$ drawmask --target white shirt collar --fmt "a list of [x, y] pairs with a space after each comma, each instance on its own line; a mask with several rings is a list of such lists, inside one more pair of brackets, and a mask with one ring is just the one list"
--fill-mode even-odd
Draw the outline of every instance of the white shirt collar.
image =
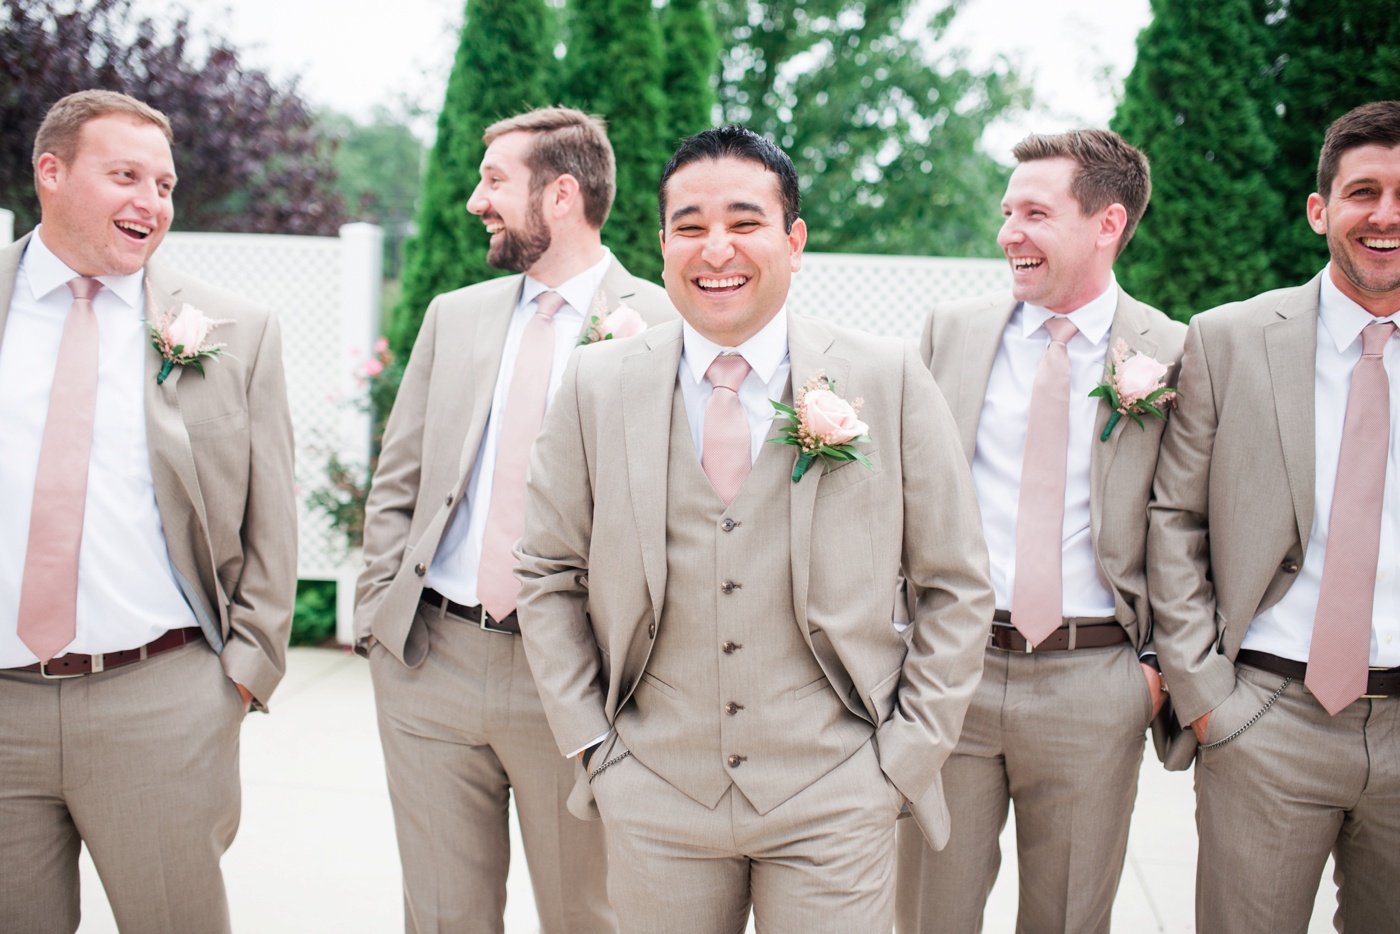
[[786, 306], [784, 305], [762, 329], [736, 348], [725, 348], [703, 336], [687, 321], [683, 321], [683, 365], [688, 367], [696, 383], [700, 384], [713, 360], [723, 352], [736, 353], [742, 356], [762, 382], [769, 383], [788, 354], [788, 336]]
[[1378, 321], [1391, 321], [1400, 326], [1400, 311], [1382, 319], [1373, 315], [1341, 291], [1333, 280], [1330, 261], [1322, 272], [1319, 299], [1319, 317], [1322, 325], [1340, 354], [1357, 341], [1363, 328]]
[[[24, 259], [26, 274], [35, 300], [39, 301], [57, 289], [66, 287], [67, 283], [80, 275], [70, 268], [49, 249], [41, 236], [42, 226], [35, 229], [26, 247]], [[97, 276], [97, 280], [108, 290], [131, 308], [143, 309], [142, 293], [144, 269], [132, 274], [123, 276]]]
[[569, 305], [581, 315], [587, 316], [590, 312], [593, 299], [613, 259], [612, 252], [603, 246], [604, 256], [597, 264], [584, 270], [557, 287], [550, 287], [528, 275], [524, 277], [521, 300], [522, 306], [532, 303], [541, 293], [552, 291], [560, 294]]
[[[1106, 289], [1092, 300], [1064, 316], [1074, 323], [1079, 333], [1093, 345], [1099, 344], [1111, 328], [1118, 300], [1118, 288], [1115, 276], [1110, 271], [1110, 278]], [[1022, 302], [1022, 337], [1028, 337], [1043, 326], [1046, 321], [1055, 313], [1043, 307], [1027, 302]]]

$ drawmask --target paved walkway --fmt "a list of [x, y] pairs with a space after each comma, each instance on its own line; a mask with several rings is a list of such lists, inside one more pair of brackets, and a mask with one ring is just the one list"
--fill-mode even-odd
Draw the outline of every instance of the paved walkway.
[[[249, 717], [242, 733], [243, 817], [239, 836], [224, 861], [235, 932], [242, 934], [391, 934], [402, 929], [398, 860], [366, 662], [339, 650], [293, 649], [287, 677], [273, 700], [274, 715]], [[1114, 930], [1120, 934], [1192, 931], [1195, 840], [1191, 773], [1165, 773], [1148, 746], [1129, 846], [1129, 858], [1113, 913]], [[990, 934], [1013, 932], [1016, 906], [1014, 828], [1009, 825], [1003, 838], [1003, 869], [987, 909], [985, 930]], [[507, 934], [534, 934], [538, 927], [518, 836], [514, 836], [506, 924]], [[107, 934], [117, 931], [93, 867], [83, 856], [83, 934]], [[1335, 898], [1329, 865], [1309, 932], [1331, 932], [1330, 913]]]

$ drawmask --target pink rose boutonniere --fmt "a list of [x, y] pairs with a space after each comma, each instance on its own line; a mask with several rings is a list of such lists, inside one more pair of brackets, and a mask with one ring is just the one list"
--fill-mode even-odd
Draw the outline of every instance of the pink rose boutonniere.
[[1127, 415], [1143, 429], [1142, 415], [1150, 415], [1165, 421], [1167, 411], [1179, 396], [1177, 390], [1164, 384], [1170, 367], [1141, 352], [1130, 352], [1126, 342], [1120, 339], [1115, 344], [1107, 369], [1107, 379], [1088, 394], [1092, 397], [1105, 398], [1114, 409], [1100, 439], [1106, 442], [1121, 416]]
[[[220, 326], [233, 323], [231, 319], [212, 319], [189, 303], [181, 303], [178, 308], [174, 308], [148, 322], [152, 344], [164, 361], [157, 376], [157, 384], [163, 384], [175, 365], [191, 366], [204, 376], [203, 360], [217, 358], [224, 350], [225, 344], [208, 342], [209, 332]], [[154, 308], [154, 296], [150, 301]]]
[[579, 339], [577, 347], [606, 340], [627, 338], [640, 333], [647, 328], [646, 323], [637, 311], [625, 303], [620, 303], [610, 314], [601, 308], [599, 303], [595, 303], [594, 312], [589, 317]]
[[849, 402], [837, 395], [834, 384], [819, 370], [803, 384], [797, 394], [795, 408], [772, 400], [776, 419], [787, 418], [788, 424], [780, 428], [780, 437], [770, 439], [770, 443], [795, 445], [799, 450], [792, 474], [792, 482], [798, 482], [817, 457], [826, 461], [828, 472], [835, 463], [855, 460], [873, 471], [873, 466], [865, 454], [855, 447], [856, 442], [870, 442], [867, 425], [858, 419], [857, 414], [863, 403], [861, 399]]

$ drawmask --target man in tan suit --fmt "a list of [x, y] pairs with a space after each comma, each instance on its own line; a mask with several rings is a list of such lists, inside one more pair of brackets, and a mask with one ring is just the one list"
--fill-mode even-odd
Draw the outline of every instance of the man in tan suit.
[[1400, 578], [1400, 347], [1393, 334], [1400, 317], [1400, 101], [1365, 104], [1336, 120], [1327, 132], [1307, 213], [1312, 228], [1327, 238], [1331, 261], [1311, 282], [1202, 313], [1191, 321], [1181, 373], [1182, 398], [1163, 439], [1148, 541], [1149, 577], [1161, 663], [1179, 716], [1195, 733], [1198, 846], [1196, 909], [1198, 931], [1273, 932], [1306, 930], [1325, 859], [1333, 854], [1339, 888], [1338, 931], [1394, 931], [1400, 923]]
[[465, 207], [482, 218], [491, 237], [490, 263], [517, 273], [439, 296], [428, 309], [388, 424], [367, 507], [364, 571], [359, 581], [356, 625], [362, 651], [369, 651], [403, 870], [408, 932], [502, 931], [509, 852], [507, 804], [512, 788], [544, 934], [590, 934], [615, 930], [605, 891], [606, 860], [602, 833], [565, 811], [573, 771], [555, 752], [515, 622], [512, 545], [518, 537], [523, 495], [529, 445], [546, 405], [582, 335], [595, 336], [675, 316], [662, 288], [630, 277], [599, 239], [614, 193], [614, 156], [601, 121], [573, 110], [547, 107], [489, 126], [480, 183]]
[[[666, 288], [685, 319], [574, 358], [533, 454], [526, 528], [519, 546], [522, 626], [530, 659], [560, 751], [583, 762], [569, 807], [577, 814], [602, 817], [609, 848], [609, 890], [623, 932], [740, 932], [752, 906], [763, 931], [888, 931], [893, 919], [894, 822], [904, 803], [935, 845], [946, 839], [949, 824], [938, 770], [953, 745], [977, 678], [992, 605], [971, 483], [945, 403], [911, 347], [790, 314], [785, 300], [806, 239], [793, 163], [775, 146], [741, 127], [702, 132], [683, 143], [662, 174], [661, 213]], [[798, 449], [774, 443], [773, 401], [799, 402], [813, 426], [835, 440], [855, 432], [868, 463], [817, 459], [802, 473]], [[889, 599], [902, 566], [916, 593], [915, 614], [904, 639], [892, 626]], [[823, 375], [835, 393], [794, 399]], [[839, 398], [863, 401], [858, 421]]]
[[[1105, 363], [1136, 353], [1175, 366], [1186, 328], [1119, 289], [1111, 269], [1148, 205], [1150, 179], [1147, 158], [1111, 131], [1083, 130], [1024, 139], [1013, 151], [1018, 162], [1001, 205], [1006, 219], [997, 239], [1012, 266], [1012, 291], [932, 309], [921, 339], [921, 355], [949, 400], [978, 492], [998, 607], [978, 688], [957, 747], [944, 768], [945, 791], [954, 820], [949, 844], [939, 853], [908, 828], [900, 830], [899, 929], [903, 934], [977, 931], [1000, 863], [999, 839], [1011, 802], [1016, 808], [1020, 900], [1017, 929], [1022, 932], [1106, 932], [1124, 859], [1146, 726], [1164, 702], [1157, 670], [1138, 659], [1151, 653], [1145, 566], [1146, 510], [1163, 422], [1148, 415], [1142, 428], [1121, 415], [1105, 437], [1114, 406], [1088, 394], [1105, 379]], [[1032, 432], [1055, 423], [1036, 407], [1041, 368], [1050, 366], [1051, 325], [1071, 324], [1062, 354], [1069, 392], [1059, 413], [1060, 470], [1037, 447]], [[1046, 505], [1052, 508], [1050, 553], [1037, 553], [1023, 530]], [[1037, 632], [1032, 614], [1041, 609], [1051, 618]]]
[[[248, 706], [263, 709], [283, 673], [295, 587], [296, 545], [291, 432], [277, 323], [270, 313], [151, 261], [173, 218], [174, 171], [167, 118], [137, 100], [112, 92], [90, 91], [68, 96], [52, 106], [35, 140], [35, 175], [42, 214], [38, 230], [0, 252], [0, 536], [0, 926], [9, 932], [73, 932], [79, 923], [78, 854], [87, 845], [122, 932], [228, 932], [229, 914], [219, 864], [240, 820], [239, 731]], [[200, 372], [176, 364], [161, 382], [162, 357], [151, 341], [147, 321], [182, 308], [187, 324], [201, 312], [220, 323], [206, 338], [227, 347]]]

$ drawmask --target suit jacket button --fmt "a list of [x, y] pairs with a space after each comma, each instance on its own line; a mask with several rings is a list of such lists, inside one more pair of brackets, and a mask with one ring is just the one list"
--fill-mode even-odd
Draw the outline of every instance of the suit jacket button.
[[1290, 559], [1286, 559], [1282, 564], [1281, 568], [1285, 573], [1292, 574], [1296, 574], [1299, 570], [1300, 565], [1296, 560]]
[[727, 760], [728, 765], [732, 768], [738, 768], [742, 762], [747, 760], [747, 756], [735, 755], [730, 755]]
[[445, 505], [450, 506], [452, 505], [454, 498], [452, 494], [448, 494], [445, 499]]
[[415, 575], [421, 577], [425, 576], [427, 568], [425, 563], [419, 563], [415, 565], [414, 570]]
[[744, 705], [733, 702], [726, 704], [725, 711], [728, 715], [733, 716], [739, 711], [745, 709]]
[[742, 585], [729, 580], [725, 580], [720, 587], [721, 591], [726, 595], [731, 594], [737, 589], [741, 589]]
[[655, 623], [650, 623], [648, 627], [648, 634], [649, 638], [654, 639], [656, 631], [656, 627]]
[[722, 651], [726, 654], [731, 654], [737, 650], [743, 648], [742, 644], [738, 644], [731, 641], [726, 641], [721, 645]]
[[728, 532], [732, 531], [735, 527], [739, 525], [740, 523], [731, 518], [725, 518], [721, 523], [721, 527], [723, 531]]
[[622, 694], [625, 695], [629, 694], [631, 691], [633, 683], [631, 679], [628, 679], [623, 682], [622, 689]]

